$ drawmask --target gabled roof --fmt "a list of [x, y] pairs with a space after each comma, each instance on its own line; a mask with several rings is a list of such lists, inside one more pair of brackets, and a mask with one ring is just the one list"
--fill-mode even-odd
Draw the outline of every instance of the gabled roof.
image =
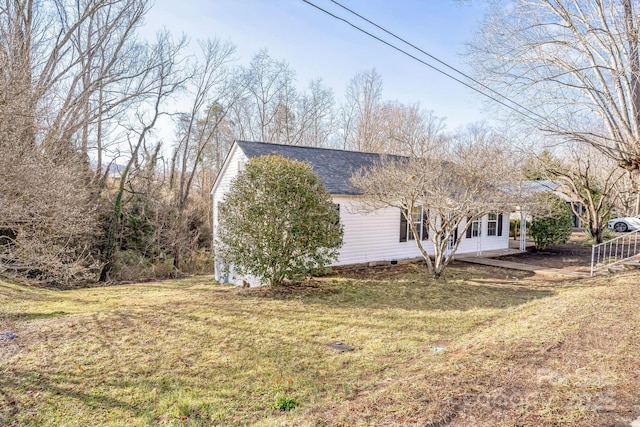
[[547, 192], [555, 192], [560, 185], [558, 183], [548, 180], [524, 180], [517, 183], [510, 183], [502, 187], [502, 190], [510, 194], [520, 194], [530, 196], [536, 193]]
[[522, 182], [523, 186], [523, 191], [528, 192], [538, 192], [553, 191], [557, 190], [560, 185], [554, 181], [546, 180], [526, 180]]
[[531, 194], [541, 192], [550, 192], [554, 194], [564, 201], [569, 202], [576, 202], [576, 200], [572, 200], [570, 196], [560, 191], [561, 184], [550, 180], [529, 180], [527, 181], [523, 181], [523, 191], [527, 194]]
[[[309, 163], [325, 187], [331, 194], [352, 195], [360, 194], [358, 190], [350, 184], [350, 179], [353, 173], [363, 168], [370, 167], [381, 159], [381, 154], [312, 147], [284, 145], [260, 142], [236, 141], [237, 145], [249, 159], [265, 155], [279, 155], [283, 157]], [[399, 156], [388, 156], [399, 158]]]

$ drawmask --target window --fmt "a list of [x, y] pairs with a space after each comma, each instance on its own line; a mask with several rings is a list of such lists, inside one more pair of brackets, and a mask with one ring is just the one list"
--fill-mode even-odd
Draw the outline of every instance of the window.
[[503, 220], [503, 215], [499, 214], [491, 213], [493, 214], [488, 214], [488, 218], [487, 235], [490, 236], [502, 236]]
[[[401, 212], [400, 225], [400, 242], [405, 242], [409, 240], [414, 240], [416, 239], [411, 230], [411, 224], [414, 224], [418, 232], [418, 239], [423, 240], [428, 240], [428, 211], [423, 211], [422, 206], [414, 206], [410, 214], [411, 215], [406, 215], [407, 211]], [[407, 221], [407, 216], [409, 217], [411, 222]]]
[[471, 227], [472, 231], [472, 237], [477, 237], [481, 236], [481, 234], [482, 218], [477, 218], [479, 219], [474, 220]]
[[[466, 234], [466, 238], [478, 237], [481, 236], [481, 235], [482, 218], [476, 218], [467, 229]], [[470, 216], [467, 220], [467, 222], [471, 220]]]
[[489, 214], [488, 213], [487, 230], [487, 235], [490, 236], [496, 236], [497, 234], [497, 215], [493, 213]]
[[[411, 221], [415, 226], [418, 231], [418, 234], [421, 234], [422, 214], [422, 206], [416, 206], [412, 209], [410, 217]], [[415, 240], [415, 237], [412, 231], [410, 226], [407, 233], [408, 236], [408, 240]], [[420, 236], [417, 237], [420, 238]]]

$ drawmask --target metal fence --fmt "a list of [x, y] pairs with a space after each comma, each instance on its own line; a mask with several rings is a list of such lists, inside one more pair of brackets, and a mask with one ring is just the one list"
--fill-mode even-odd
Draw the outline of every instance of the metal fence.
[[592, 246], [591, 271], [591, 277], [596, 271], [619, 264], [637, 257], [640, 255], [640, 230], [627, 233], [603, 243]]

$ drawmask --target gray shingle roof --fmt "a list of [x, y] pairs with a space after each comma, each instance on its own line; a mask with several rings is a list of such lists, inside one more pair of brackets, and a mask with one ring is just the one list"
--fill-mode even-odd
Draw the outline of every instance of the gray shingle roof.
[[559, 187], [558, 183], [548, 180], [527, 180], [523, 182], [523, 190], [526, 192], [536, 192], [555, 191]]
[[351, 185], [350, 180], [353, 173], [363, 168], [369, 167], [381, 159], [381, 154], [312, 147], [284, 145], [260, 142], [236, 141], [239, 147], [249, 159], [265, 155], [279, 155], [283, 157], [309, 163], [327, 190], [333, 194], [352, 195], [359, 194], [358, 190]]

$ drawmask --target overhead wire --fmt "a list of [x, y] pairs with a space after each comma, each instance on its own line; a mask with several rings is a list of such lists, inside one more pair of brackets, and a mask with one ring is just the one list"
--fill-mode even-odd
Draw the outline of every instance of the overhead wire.
[[[545, 128], [554, 128], [555, 127], [547, 118], [489, 87], [463, 72], [390, 31], [372, 21], [335, 0], [328, 0], [336, 5], [354, 15], [421, 53], [467, 79], [495, 94], [513, 105], [510, 105], [503, 101], [489, 94], [416, 56], [355, 24], [347, 19], [337, 15], [321, 7], [309, 0], [302, 0], [303, 2], [328, 15], [337, 20], [341, 21], [362, 33], [376, 40], [422, 64], [493, 101]], [[600, 146], [604, 149], [617, 151], [621, 153], [632, 154], [618, 148], [614, 148], [592, 140], [592, 144]], [[600, 135], [597, 137], [617, 143], [619, 141]], [[554, 132], [569, 134], [573, 133], [562, 129], [558, 129]], [[531, 116], [523, 111], [526, 111], [536, 117]]]
[[335, 0], [330, 0], [331, 2], [377, 28], [396, 39], [418, 51], [428, 57], [439, 63], [492, 93], [504, 99], [518, 107], [538, 117], [543, 120], [546, 120], [546, 118], [534, 111], [524, 106], [493, 89], [455, 67], [438, 58], [412, 43], [381, 26]]
[[[373, 38], [382, 43], [403, 54], [449, 78], [485, 96], [511, 110], [520, 114], [524, 114], [513, 106], [509, 105], [504, 102], [485, 93], [468, 83], [454, 76], [423, 60], [403, 49], [389, 42], [358, 26], [345, 18], [339, 16], [315, 4], [308, 0], [302, 0], [302, 1], [332, 17], [343, 22], [368, 36]], [[530, 119], [542, 124], [540, 120], [526, 116]]]

